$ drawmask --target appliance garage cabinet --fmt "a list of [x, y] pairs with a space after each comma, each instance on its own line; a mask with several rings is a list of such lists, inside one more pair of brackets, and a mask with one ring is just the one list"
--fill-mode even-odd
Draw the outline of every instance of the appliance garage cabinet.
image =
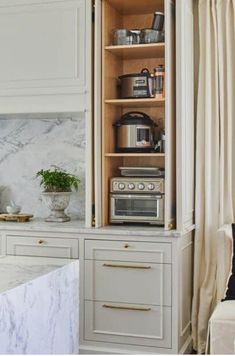
[[[193, 31], [193, 1], [153, 0], [95, 0], [95, 32], [94, 99], [95, 165], [94, 169], [95, 185], [95, 217], [96, 227], [107, 226], [113, 223], [140, 222], [161, 226], [164, 230], [179, 229], [183, 231], [192, 227], [194, 216], [194, 130]], [[156, 43], [145, 35], [146, 28], [152, 28], [155, 13], [164, 15], [164, 26], [161, 32], [162, 36]], [[137, 39], [131, 34], [138, 31], [142, 31]], [[128, 168], [140, 170], [133, 172]], [[157, 167], [159, 172], [153, 172]]]
[[[151, 353], [164, 354], [187, 353], [191, 351], [191, 317], [194, 210], [194, 129], [193, 2], [186, 0], [179, 1], [167, 0], [95, 0], [94, 44], [95, 48], [94, 79], [94, 126], [95, 164], [94, 168], [95, 188], [95, 231], [92, 236], [83, 238], [80, 259], [85, 288], [81, 296], [83, 312], [81, 316], [81, 353]], [[145, 30], [153, 26], [156, 13], [164, 14], [164, 28], [158, 40], [148, 39], [152, 34]]]

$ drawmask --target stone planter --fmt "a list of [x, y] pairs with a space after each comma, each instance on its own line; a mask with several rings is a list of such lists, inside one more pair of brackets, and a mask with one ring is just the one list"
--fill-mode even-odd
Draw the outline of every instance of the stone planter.
[[42, 195], [44, 201], [47, 206], [51, 211], [51, 214], [44, 220], [47, 222], [65, 222], [70, 221], [70, 217], [65, 214], [64, 210], [68, 207], [70, 200], [71, 192], [43, 192]]

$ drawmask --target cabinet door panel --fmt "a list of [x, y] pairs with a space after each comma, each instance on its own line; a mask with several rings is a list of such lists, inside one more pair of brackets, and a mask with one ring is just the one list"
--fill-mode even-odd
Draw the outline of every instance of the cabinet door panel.
[[85, 262], [85, 272], [86, 278], [85, 295], [85, 299], [100, 301], [107, 300], [113, 302], [136, 303], [158, 305], [171, 306], [171, 264], [132, 263], [97, 261], [89, 261], [91, 260]]
[[78, 258], [78, 252], [79, 248], [77, 239], [71, 239], [49, 238], [43, 235], [37, 237], [35, 236], [26, 236], [28, 237], [18, 235], [16, 236], [7, 235], [7, 255], [26, 256], [54, 257], [59, 258]]
[[166, 142], [165, 167], [165, 229], [171, 229], [175, 227], [176, 207], [176, 161], [175, 157], [176, 153], [176, 134], [175, 130], [176, 124], [175, 101], [175, 56], [176, 58], [175, 49], [175, 3], [171, 0], [164, 0], [165, 20], [165, 68], [166, 72], [165, 85], [166, 96], [165, 101], [165, 120]]
[[0, 6], [0, 45], [1, 49], [0, 70], [0, 95], [34, 94], [59, 93], [77, 93], [85, 90], [85, 25], [86, 21], [85, 0], [69, 0], [57, 2], [51, 1], [39, 1], [35, 3], [22, 4], [21, 2], [13, 6]]
[[171, 347], [171, 309], [167, 307], [160, 307], [144, 305], [98, 302], [93, 302], [87, 301], [85, 304], [85, 339], [89, 340], [120, 343], [125, 344], [131, 344], [147, 346], [155, 346], [169, 348]]
[[132, 242], [120, 241], [107, 241], [89, 240], [85, 240], [85, 259], [97, 260], [114, 261], [131, 261], [139, 263], [139, 262], [160, 263], [171, 263], [171, 243], [149, 243], [130, 241]]
[[177, 229], [183, 230], [191, 227], [194, 222], [194, 149], [195, 145], [194, 134], [194, 127], [195, 123], [194, 114], [194, 60], [193, 47], [194, 43], [193, 26], [193, 0], [182, 0], [176, 2], [176, 34], [177, 56], [176, 61], [177, 91]]

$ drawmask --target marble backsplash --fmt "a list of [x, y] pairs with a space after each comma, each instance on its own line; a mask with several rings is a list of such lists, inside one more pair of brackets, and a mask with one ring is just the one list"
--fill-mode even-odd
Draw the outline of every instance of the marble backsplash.
[[74, 218], [84, 219], [85, 211], [85, 118], [77, 116], [76, 117], [64, 118], [35, 119], [30, 117], [20, 118], [0, 119], [0, 210], [4, 212], [6, 207], [12, 199], [22, 207], [22, 211], [26, 213], [33, 213], [35, 217], [42, 218], [46, 217], [49, 213], [46, 207], [42, 201], [40, 193], [42, 189], [39, 184], [39, 180], [35, 178], [36, 172], [41, 169], [47, 169], [54, 165], [62, 168], [71, 173], [75, 174], [80, 178], [81, 182], [78, 192], [72, 195], [70, 204], [67, 213]]

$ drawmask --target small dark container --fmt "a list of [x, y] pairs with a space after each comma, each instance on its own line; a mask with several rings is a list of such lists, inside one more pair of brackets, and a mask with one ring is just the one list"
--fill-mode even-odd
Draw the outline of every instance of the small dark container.
[[164, 13], [160, 12], [156, 12], [155, 11], [152, 25], [152, 29], [159, 31], [162, 31], [164, 27]]

